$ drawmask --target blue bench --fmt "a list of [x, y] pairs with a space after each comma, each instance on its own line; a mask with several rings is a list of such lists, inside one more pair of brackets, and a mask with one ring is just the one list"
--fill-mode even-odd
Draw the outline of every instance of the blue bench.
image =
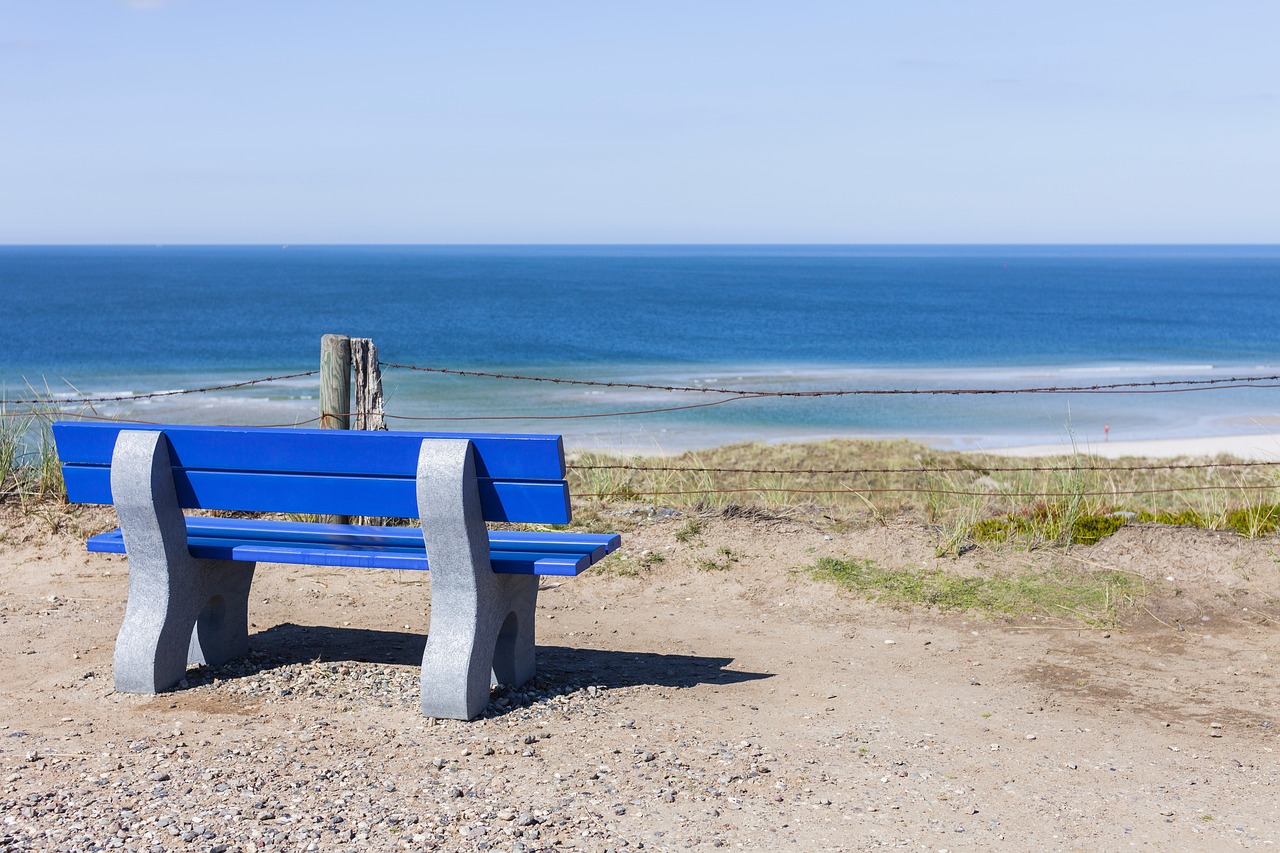
[[[470, 720], [485, 710], [492, 684], [520, 685], [534, 676], [534, 617], [539, 575], [575, 576], [619, 546], [619, 536], [551, 531], [489, 531], [485, 521], [557, 525], [571, 518], [561, 439], [553, 435], [495, 435], [116, 424], [63, 421], [52, 426], [70, 501], [115, 505], [120, 528], [88, 539], [89, 551], [128, 554], [130, 591], [114, 654], [114, 686], [121, 692], [156, 693], [179, 684], [189, 664], [219, 665], [248, 650], [248, 596], [256, 562], [431, 570], [431, 616], [421, 675], [422, 711], [429, 716]], [[420, 526], [401, 527], [185, 516], [183, 509], [415, 518]]]

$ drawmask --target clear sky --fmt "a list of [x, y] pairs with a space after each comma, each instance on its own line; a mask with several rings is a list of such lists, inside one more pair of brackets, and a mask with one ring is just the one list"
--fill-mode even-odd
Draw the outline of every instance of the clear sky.
[[637, 2], [431, 2], [420, 0], [0, 0], [0, 243], [1146, 242], [1280, 242], [1280, 2], [999, 2], [668, 0]]

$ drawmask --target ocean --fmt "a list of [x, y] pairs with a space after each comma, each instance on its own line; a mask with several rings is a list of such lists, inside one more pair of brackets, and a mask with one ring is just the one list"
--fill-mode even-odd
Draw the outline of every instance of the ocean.
[[[204, 394], [146, 399], [147, 392], [203, 387], [316, 369], [323, 333], [373, 338], [383, 362], [531, 376], [759, 391], [988, 389], [1212, 379], [1280, 374], [1280, 246], [200, 246], [0, 247], [8, 345], [0, 364], [3, 398], [126, 396], [128, 400], [93, 405], [97, 415], [149, 421], [217, 423], [304, 423], [318, 414], [317, 379], [305, 377]], [[1161, 394], [913, 395], [741, 399], [703, 408], [611, 415], [711, 402], [724, 396], [453, 376], [389, 368], [384, 373], [391, 429], [563, 432], [570, 447], [666, 452], [746, 440], [782, 441], [834, 436], [909, 437], [944, 448], [995, 449], [1019, 445], [1280, 432], [1280, 389], [1257, 387]]]

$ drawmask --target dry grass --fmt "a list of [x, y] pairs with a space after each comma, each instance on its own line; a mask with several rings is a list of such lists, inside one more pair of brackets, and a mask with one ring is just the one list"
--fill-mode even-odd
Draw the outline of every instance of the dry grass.
[[[1026, 459], [933, 450], [909, 441], [834, 440], [793, 445], [738, 444], [661, 459], [584, 454], [570, 461], [570, 485], [577, 501], [644, 500], [690, 512], [760, 512], [775, 515], [825, 516], [834, 523], [871, 523], [902, 514], [918, 517], [937, 531], [939, 554], [959, 553], [977, 541], [1037, 546], [1095, 541], [1129, 522], [1179, 523], [1258, 536], [1274, 531], [1280, 519], [1280, 469], [1275, 465], [1240, 467], [1235, 459], [1107, 460], [1087, 455]], [[1191, 463], [1207, 467], [1178, 468]]]
[[27, 407], [17, 413], [0, 409], [0, 501], [39, 502], [50, 500], [64, 501], [66, 492], [50, 426], [60, 413], [51, 408]]
[[[820, 442], [778, 445], [743, 443], [661, 459], [583, 454], [570, 461], [569, 479], [580, 524], [613, 524], [600, 516], [608, 502], [641, 500], [689, 512], [768, 517], [805, 516], [836, 525], [880, 523], [891, 517], [912, 516], [935, 529], [938, 554], [960, 554], [978, 542], [1031, 547], [1093, 542], [1130, 522], [1174, 523], [1237, 532], [1250, 538], [1273, 533], [1280, 522], [1280, 466], [1241, 467], [1229, 456], [1214, 460], [1110, 461], [1082, 454], [1063, 458], [1021, 459], [934, 450], [909, 441], [828, 440]], [[52, 406], [0, 413], [0, 500], [25, 502], [64, 501], [66, 494], [49, 426], [61, 414]], [[1193, 462], [1205, 467], [1178, 468]]]

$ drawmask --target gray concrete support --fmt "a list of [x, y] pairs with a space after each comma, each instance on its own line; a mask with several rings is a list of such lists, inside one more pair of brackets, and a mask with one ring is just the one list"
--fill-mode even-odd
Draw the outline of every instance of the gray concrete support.
[[176, 496], [167, 438], [159, 431], [121, 431], [114, 449], [111, 472], [112, 494], [128, 555], [129, 591], [124, 619], [118, 634], [114, 656], [115, 689], [122, 692], [156, 694], [182, 681], [189, 663], [217, 665], [247, 653], [247, 602], [255, 563], [194, 559], [187, 550], [185, 521]]
[[490, 566], [487, 528], [483, 520], [475, 472], [474, 451], [469, 440], [425, 440], [419, 455], [417, 491], [425, 544], [431, 570], [431, 617], [421, 676], [422, 714], [439, 718], [470, 719], [479, 715], [488, 703], [491, 684], [520, 685], [534, 677], [534, 615], [539, 580], [533, 575], [496, 575]]

